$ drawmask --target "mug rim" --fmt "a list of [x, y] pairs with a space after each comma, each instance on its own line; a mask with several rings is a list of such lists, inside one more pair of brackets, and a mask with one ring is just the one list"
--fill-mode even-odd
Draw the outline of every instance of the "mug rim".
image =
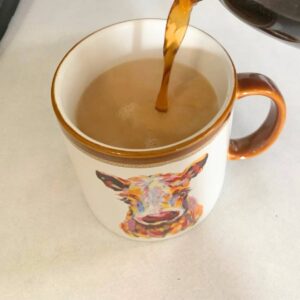
[[75, 49], [89, 38], [94, 35], [109, 28], [126, 23], [130, 23], [138, 21], [166, 21], [166, 19], [160, 18], [137, 18], [118, 22], [101, 28], [85, 36], [76, 43], [68, 50], [59, 63], [56, 69], [52, 80], [51, 89], [51, 100], [53, 109], [60, 124], [67, 135], [77, 145], [82, 149], [86, 150], [92, 154], [98, 156], [97, 154], [116, 159], [131, 159], [135, 160], [144, 159], [154, 159], [169, 156], [185, 151], [189, 148], [194, 148], [199, 142], [202, 144], [211, 138], [228, 119], [232, 110], [235, 98], [237, 87], [237, 73], [232, 59], [226, 49], [222, 45], [222, 44], [209, 34], [195, 26], [189, 25], [189, 27], [195, 29], [211, 39], [220, 47], [229, 60], [233, 72], [233, 85], [231, 94], [228, 98], [227, 104], [218, 118], [213, 122], [203, 131], [199, 130], [199, 132], [173, 144], [167, 145], [160, 147], [148, 149], [134, 149], [120, 148], [101, 143], [101, 144], [86, 138], [83, 132], [74, 130], [70, 124], [65, 119], [59, 108], [55, 94], [56, 86], [56, 82], [59, 72], [65, 61]]

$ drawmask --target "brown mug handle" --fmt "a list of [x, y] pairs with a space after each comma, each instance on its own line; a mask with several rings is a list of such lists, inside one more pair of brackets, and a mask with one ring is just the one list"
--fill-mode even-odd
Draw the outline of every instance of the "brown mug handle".
[[229, 155], [229, 159], [234, 160], [245, 159], [256, 156], [270, 147], [278, 137], [284, 126], [286, 114], [286, 106], [283, 97], [273, 81], [264, 75], [255, 73], [240, 73], [238, 77], [237, 93], [236, 95], [237, 99], [241, 99], [247, 96], [259, 95], [267, 97], [271, 100], [271, 105], [270, 110], [266, 119], [260, 127], [253, 133], [245, 137], [237, 139], [230, 139]]

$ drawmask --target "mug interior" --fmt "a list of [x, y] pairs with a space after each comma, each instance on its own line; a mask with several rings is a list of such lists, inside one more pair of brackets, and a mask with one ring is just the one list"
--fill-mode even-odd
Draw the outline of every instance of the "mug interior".
[[[61, 116], [67, 125], [82, 138], [95, 144], [116, 149], [131, 150], [107, 145], [93, 139], [80, 131], [76, 125], [76, 109], [81, 96], [90, 83], [102, 73], [115, 66], [129, 61], [146, 58], [162, 58], [162, 53], [166, 20], [143, 19], [119, 23], [100, 30], [90, 35], [72, 48], [64, 58], [58, 68], [53, 81], [52, 89], [54, 101]], [[219, 110], [207, 125], [194, 134], [181, 141], [154, 149], [163, 149], [191, 139], [212, 127], [225, 110], [233, 96], [235, 84], [235, 71], [234, 66], [229, 56], [222, 46], [207, 34], [196, 28], [190, 26], [180, 49], [176, 57], [176, 61], [195, 69], [203, 75], [212, 85], [216, 93], [219, 106]], [[143, 151], [152, 149], [138, 149]]]

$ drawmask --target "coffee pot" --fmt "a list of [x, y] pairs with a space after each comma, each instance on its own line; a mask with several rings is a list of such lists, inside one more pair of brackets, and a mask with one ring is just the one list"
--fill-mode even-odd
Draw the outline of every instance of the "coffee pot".
[[300, 48], [300, 0], [220, 0], [232, 13], [250, 25], [262, 31], [279, 39]]

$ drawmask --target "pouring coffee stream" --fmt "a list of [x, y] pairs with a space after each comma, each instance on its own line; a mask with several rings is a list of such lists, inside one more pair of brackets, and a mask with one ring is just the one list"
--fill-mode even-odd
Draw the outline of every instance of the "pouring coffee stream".
[[[300, 0], [220, 0], [226, 7], [241, 19], [250, 25], [259, 29], [266, 33], [282, 40], [290, 44], [300, 48]], [[183, 40], [188, 27], [191, 13], [194, 5], [202, 0], [174, 0], [173, 4], [170, 11], [166, 27], [164, 47], [164, 68], [163, 77], [160, 90], [156, 102], [155, 108], [161, 112], [167, 112], [168, 108], [168, 89], [171, 72], [175, 57], [180, 46]]]
[[189, 24], [190, 17], [192, 10], [193, 6], [202, 0], [175, 0], [172, 6], [168, 17], [165, 34], [164, 49], [164, 68], [163, 77], [155, 108], [161, 112], [167, 112], [168, 108], [168, 89], [171, 72], [175, 57], [183, 40]]

